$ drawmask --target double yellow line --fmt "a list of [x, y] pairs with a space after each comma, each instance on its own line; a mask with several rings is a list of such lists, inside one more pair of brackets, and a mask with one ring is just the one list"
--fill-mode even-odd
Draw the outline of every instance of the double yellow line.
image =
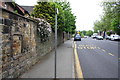
[[75, 61], [75, 65], [76, 73], [76, 77], [80, 79], [80, 80], [84, 80], [83, 77], [82, 69], [81, 68], [80, 63], [77, 52], [76, 43], [74, 41], [74, 49]]

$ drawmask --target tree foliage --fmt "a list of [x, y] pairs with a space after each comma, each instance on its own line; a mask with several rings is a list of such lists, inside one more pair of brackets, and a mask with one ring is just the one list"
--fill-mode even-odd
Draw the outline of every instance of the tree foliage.
[[57, 15], [58, 15], [58, 19], [57, 17], [58, 23], [58, 29], [61, 30], [68, 32], [74, 33], [76, 28], [75, 24], [75, 20], [76, 18], [72, 12], [70, 7], [70, 3], [68, 2], [38, 2], [37, 6], [36, 4], [33, 12], [31, 15], [36, 18], [40, 18], [44, 19], [50, 23], [52, 27], [53, 31], [54, 30], [55, 22], [55, 8], [58, 8], [59, 12]]
[[101, 16], [101, 20], [95, 22], [94, 25], [94, 30], [96, 33], [97, 30], [102, 31], [112, 31], [120, 35], [120, 27], [119, 29], [120, 23], [120, 1], [115, 1], [117, 2], [103, 2], [102, 4], [104, 12], [102, 18]]
[[93, 31], [91, 30], [90, 30], [86, 32], [86, 35], [89, 36], [93, 35]]
[[82, 35], [86, 35], [87, 31], [83, 30], [84, 31], [81, 31], [79, 32], [84, 34]]
[[79, 32], [82, 37], [86, 36], [90, 36], [93, 35], [93, 31], [91, 30], [87, 30], [89, 31], [82, 30], [84, 31], [79, 31]]

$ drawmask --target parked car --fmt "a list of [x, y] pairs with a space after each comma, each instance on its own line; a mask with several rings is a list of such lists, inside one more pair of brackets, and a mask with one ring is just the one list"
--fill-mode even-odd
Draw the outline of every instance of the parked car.
[[96, 39], [99, 40], [103, 40], [103, 37], [101, 36], [96, 36]]
[[74, 37], [74, 41], [81, 41], [81, 36], [78, 34], [77, 33]]
[[115, 34], [116, 35], [112, 34], [110, 37], [111, 40], [120, 40], [120, 36]]
[[88, 38], [90, 36], [84, 36], [84, 38]]
[[94, 35], [91, 36], [94, 40], [97, 36]]
[[106, 36], [106, 40], [110, 40], [110, 36]]
[[91, 36], [93, 39], [97, 39], [96, 38], [98, 34], [99, 33], [93, 33], [93, 35]]

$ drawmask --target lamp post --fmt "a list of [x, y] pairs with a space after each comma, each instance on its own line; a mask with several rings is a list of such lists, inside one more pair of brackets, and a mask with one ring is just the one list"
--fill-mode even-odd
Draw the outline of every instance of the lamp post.
[[[57, 62], [57, 20], [58, 8], [55, 8], [55, 71], [54, 76], [55, 80], [56, 80], [57, 74], [56, 75], [57, 69], [57, 64], [56, 66]], [[55, 5], [55, 7], [56, 7], [56, 6]]]

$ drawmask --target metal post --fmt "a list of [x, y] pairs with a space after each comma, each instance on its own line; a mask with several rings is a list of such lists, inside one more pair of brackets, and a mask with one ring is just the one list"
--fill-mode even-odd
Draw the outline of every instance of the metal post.
[[55, 8], [55, 75], [54, 73], [55, 77], [55, 80], [56, 80], [56, 78], [57, 74], [56, 76], [57, 68], [56, 69], [57, 65], [56, 67], [57, 61], [57, 57], [56, 59], [57, 55], [56, 56], [57, 52], [57, 8]]

